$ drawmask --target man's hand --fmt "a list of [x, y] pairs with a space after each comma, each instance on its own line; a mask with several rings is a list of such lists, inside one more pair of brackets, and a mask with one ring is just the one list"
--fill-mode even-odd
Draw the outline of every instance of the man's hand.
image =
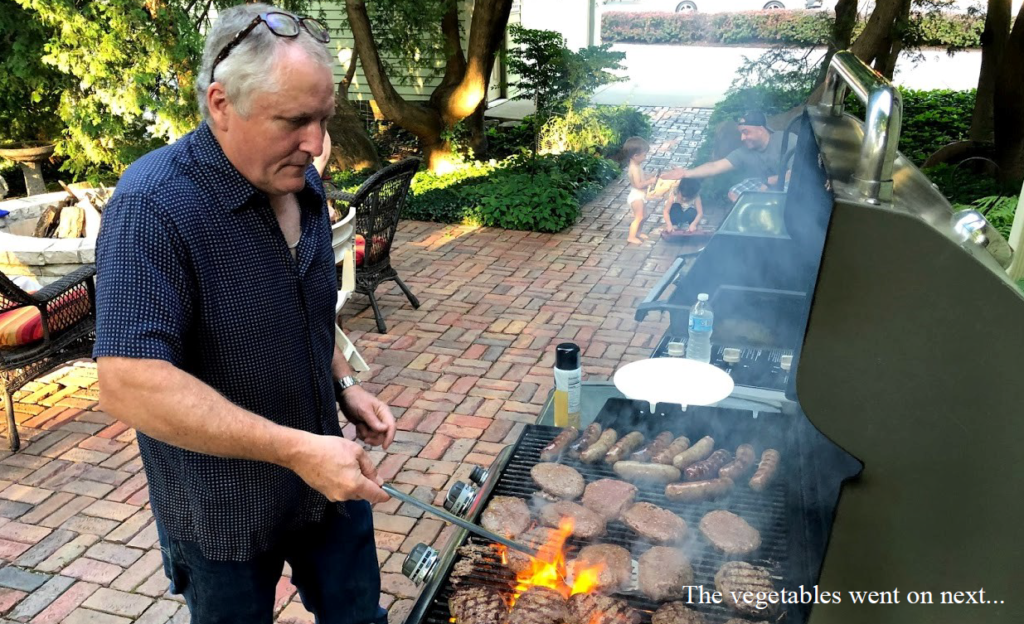
[[353, 386], [342, 393], [340, 406], [345, 417], [356, 426], [359, 439], [373, 446], [382, 446], [385, 450], [389, 447], [394, 438], [396, 427], [395, 420], [387, 405], [375, 396], [358, 386]]
[[374, 503], [387, 501], [390, 497], [379, 487], [383, 484], [366, 452], [358, 443], [335, 436], [308, 434], [297, 448], [293, 449], [292, 456], [287, 466], [302, 478], [309, 486], [325, 495], [331, 501], [364, 500]]

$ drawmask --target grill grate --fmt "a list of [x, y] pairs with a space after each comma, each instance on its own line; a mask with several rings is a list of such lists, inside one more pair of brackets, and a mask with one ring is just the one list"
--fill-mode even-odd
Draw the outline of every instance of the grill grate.
[[[771, 569], [776, 588], [792, 587], [791, 555], [793, 551], [792, 539], [801, 539], [792, 524], [792, 503], [787, 493], [791, 480], [781, 471], [776, 480], [764, 493], [753, 492], [744, 484], [737, 484], [728, 496], [713, 502], [691, 503], [674, 503], [665, 499], [662, 488], [640, 487], [636, 500], [649, 502], [672, 511], [685, 520], [689, 528], [687, 537], [681, 548], [687, 553], [694, 571], [694, 583], [714, 591], [714, 574], [730, 558], [715, 551], [699, 532], [699, 521], [708, 511], [726, 509], [741, 516], [761, 533], [762, 545], [754, 554], [734, 558]], [[505, 469], [499, 477], [491, 495], [517, 496], [531, 503], [539, 490], [532, 482], [530, 468], [540, 462], [539, 453], [561, 430], [555, 427], [528, 425], [518, 442]], [[665, 429], [690, 437], [693, 442], [723, 425], [708, 420], [708, 415], [719, 418], [740, 417], [745, 425], [735, 430], [736, 435], [719, 434], [715, 447], [735, 449], [737, 436], [748, 436], [740, 442], [752, 442], [759, 453], [769, 445], [781, 451], [786, 463], [787, 451], [777, 428], [760, 423], [752, 430], [777, 431], [761, 444], [751, 435], [749, 413], [709, 408], [691, 408], [687, 413], [694, 418], [668, 418], [657, 430]], [[458, 575], [458, 583], [486, 585], [508, 592], [514, 584], [512, 576], [496, 557], [469, 558], [459, 554], [452, 569], [470, 573]], [[621, 545], [631, 551], [635, 561], [650, 545], [619, 522], [609, 523], [607, 536], [586, 542], [572, 538], [565, 544], [567, 561], [584, 545], [597, 542]], [[441, 586], [425, 613], [425, 621], [430, 624], [444, 624], [450, 621], [447, 600], [456, 588], [450, 576]], [[627, 432], [630, 423], [615, 422], [627, 412], [635, 419], [637, 411], [632, 402], [624, 401], [611, 410], [606, 406], [597, 422], [612, 423], [621, 434]], [[603, 464], [589, 465], [565, 457], [562, 462], [579, 470], [588, 483], [603, 478], [617, 478], [611, 467]], [[704, 615], [709, 623], [721, 623], [738, 615], [725, 605], [692, 605]], [[650, 614], [660, 606], [637, 593], [615, 594], [642, 612], [645, 623], [650, 623]], [[463, 543], [485, 547], [485, 540], [471, 536]], [[684, 423], [679, 427], [668, 426], [668, 423]], [[786, 613], [775, 617], [785, 619]]]

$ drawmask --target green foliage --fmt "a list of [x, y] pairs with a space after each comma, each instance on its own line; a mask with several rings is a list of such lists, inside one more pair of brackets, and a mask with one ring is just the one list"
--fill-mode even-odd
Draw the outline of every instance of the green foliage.
[[1004, 236], [1009, 237], [1015, 210], [1019, 197], [1022, 181], [1000, 182], [992, 178], [978, 174], [966, 168], [960, 168], [946, 163], [923, 170], [924, 174], [934, 183], [953, 206], [955, 210], [978, 209]]
[[520, 77], [519, 81], [511, 85], [521, 92], [515, 99], [532, 99], [542, 117], [584, 105], [596, 89], [603, 85], [625, 80], [611, 72], [623, 69], [621, 63], [625, 57], [624, 53], [610, 51], [610, 44], [583, 48], [575, 52], [566, 48], [564, 38], [557, 32], [524, 28], [518, 25], [513, 25], [508, 28], [514, 44], [508, 52], [508, 63], [510, 72]]
[[502, 127], [497, 126], [488, 128], [487, 132], [488, 148], [489, 155], [499, 159], [532, 150], [537, 136], [536, 121], [535, 116], [527, 116], [518, 125]]
[[410, 194], [402, 218], [449, 223], [466, 222], [489, 226], [547, 232], [559, 231], [573, 224], [579, 215], [580, 206], [594, 198], [601, 188], [619, 175], [619, 170], [613, 163], [597, 156], [578, 153], [565, 153], [532, 158], [526, 155], [514, 156], [500, 162], [469, 162], [453, 172], [441, 175], [427, 171], [419, 171], [413, 179]]
[[[743, 13], [693, 14], [612, 12], [604, 14], [602, 21], [602, 40], [606, 42], [691, 45], [698, 44], [780, 44], [800, 46], [826, 46], [830, 40], [834, 16], [826, 12], [784, 11], [762, 11]], [[906, 36], [906, 44], [910, 47], [934, 46], [956, 49], [979, 47], [984, 24], [984, 16], [971, 14], [961, 15], [929, 11], [912, 15]], [[854, 37], [862, 31], [865, 25], [862, 20], [855, 26]]]
[[543, 173], [517, 173], [511, 170], [493, 178], [488, 184], [467, 187], [462, 194], [468, 221], [481, 225], [508, 229], [544, 232], [557, 232], [573, 225], [579, 216], [580, 205], [570, 192], [566, 190], [566, 183], [562, 176], [554, 176]]
[[[16, 0], [25, 28], [16, 28], [6, 64], [20, 68], [35, 68], [39, 73], [27, 78], [23, 73], [14, 75], [0, 97], [6, 105], [11, 98], [22, 105], [4, 108], [15, 119], [8, 127], [21, 138], [35, 134], [54, 141], [65, 171], [95, 179], [121, 170], [145, 152], [188, 131], [197, 122], [192, 68], [197, 64], [203, 40], [180, 4], [143, 4], [135, 0], [85, 0], [73, 3], [66, 0]], [[8, 15], [17, 9], [4, 2], [0, 13]]]
[[567, 151], [597, 153], [610, 158], [618, 153], [626, 140], [633, 136], [650, 137], [651, 127], [647, 116], [635, 108], [628, 106], [594, 106], [577, 109], [571, 109], [564, 114], [550, 119], [540, 131], [540, 143], [544, 151], [562, 152]]
[[[968, 139], [976, 94], [976, 90], [962, 91], [940, 90], [923, 91], [900, 88], [903, 102], [902, 129], [900, 135], [899, 150], [919, 167], [934, 152], [951, 143]], [[863, 119], [864, 107], [852, 96], [847, 100], [847, 111]]]

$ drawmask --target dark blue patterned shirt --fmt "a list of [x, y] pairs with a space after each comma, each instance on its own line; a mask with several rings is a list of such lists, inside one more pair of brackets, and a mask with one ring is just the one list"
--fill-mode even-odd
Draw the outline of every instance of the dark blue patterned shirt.
[[[341, 435], [333, 393], [331, 372], [337, 286], [329, 223], [321, 180], [312, 165], [306, 170], [306, 186], [299, 194], [302, 234], [294, 259], [267, 199], [232, 166], [206, 123], [179, 141], [144, 156], [126, 171], [104, 212], [97, 245], [97, 338], [93, 357], [114, 356], [165, 360], [199, 378], [233, 403], [280, 424], [320, 434]], [[272, 547], [284, 532], [321, 519], [328, 501], [289, 470], [264, 462], [219, 458], [178, 448], [138, 433], [155, 516], [170, 537], [197, 542], [208, 559], [246, 560]]]

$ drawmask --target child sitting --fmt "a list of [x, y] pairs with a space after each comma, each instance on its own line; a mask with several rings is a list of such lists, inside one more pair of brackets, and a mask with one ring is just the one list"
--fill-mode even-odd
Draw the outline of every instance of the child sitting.
[[631, 187], [627, 197], [627, 202], [633, 212], [634, 217], [629, 229], [628, 243], [641, 244], [648, 236], [639, 232], [646, 217], [644, 207], [648, 187], [657, 182], [659, 176], [645, 176], [641, 166], [646, 158], [649, 151], [649, 144], [640, 137], [631, 137], [623, 144], [623, 152], [628, 161], [628, 167], [627, 174]]
[[675, 189], [667, 195], [663, 212], [666, 232], [670, 233], [684, 229], [689, 232], [694, 232], [703, 216], [703, 209], [699, 192], [701, 184], [699, 179], [691, 179], [681, 179]]

